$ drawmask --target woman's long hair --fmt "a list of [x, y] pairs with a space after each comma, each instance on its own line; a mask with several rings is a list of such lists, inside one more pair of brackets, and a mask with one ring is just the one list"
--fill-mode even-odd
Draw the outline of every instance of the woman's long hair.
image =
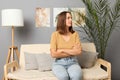
[[[65, 11], [61, 12], [59, 15], [58, 13], [57, 22], [57, 26], [56, 31], [57, 31], [61, 34], [66, 34], [67, 33], [66, 24], [66, 14], [68, 13], [72, 14], [68, 11]], [[72, 27], [73, 26], [69, 27], [69, 31], [72, 33], [74, 33], [75, 32]]]

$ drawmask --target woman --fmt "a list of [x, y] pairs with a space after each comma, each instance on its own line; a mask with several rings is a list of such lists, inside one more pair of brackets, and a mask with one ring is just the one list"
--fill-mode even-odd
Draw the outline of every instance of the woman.
[[82, 73], [81, 68], [78, 63], [76, 57], [77, 54], [78, 56], [81, 52], [81, 47], [78, 33], [74, 31], [73, 32], [72, 25], [72, 17], [70, 12], [64, 11], [65, 12], [61, 12], [58, 16], [57, 24], [57, 28], [55, 32], [52, 33], [50, 45], [51, 46], [50, 50], [51, 52], [51, 56], [54, 58], [56, 58], [54, 63], [53, 64], [53, 69], [52, 67], [53, 72], [59, 80], [81, 80]]

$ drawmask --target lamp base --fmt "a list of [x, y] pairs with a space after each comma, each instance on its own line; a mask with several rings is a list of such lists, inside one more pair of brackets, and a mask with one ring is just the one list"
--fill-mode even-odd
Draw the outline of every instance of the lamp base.
[[[15, 57], [14, 53], [15, 55], [15, 52], [18, 59], [18, 63], [19, 62], [20, 54], [17, 47], [15, 46], [11, 46], [8, 51], [8, 56], [7, 57], [6, 64], [7, 64], [14, 61], [15, 59], [14, 55]], [[6, 75], [8, 74], [4, 73], [2, 80], [5, 80], [5, 75]], [[14, 71], [14, 68], [12, 68], [12, 71]]]
[[7, 58], [6, 63], [9, 63], [11, 59], [11, 62], [15, 60], [14, 54], [16, 53], [16, 55], [19, 61], [19, 57], [20, 55], [18, 49], [16, 46], [13, 46], [9, 48], [8, 54]]

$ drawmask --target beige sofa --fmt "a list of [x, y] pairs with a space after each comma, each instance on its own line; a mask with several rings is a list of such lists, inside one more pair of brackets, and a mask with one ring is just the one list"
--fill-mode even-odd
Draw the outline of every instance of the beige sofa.
[[[16, 61], [15, 61], [11, 63], [7, 64], [4, 66], [5, 80], [11, 79], [22, 80], [59, 80], [53, 75], [52, 71], [49, 71], [41, 72], [37, 70], [26, 70], [25, 67], [25, 63], [24, 52], [37, 53], [35, 54], [44, 52], [49, 53], [50, 53], [50, 49], [48, 48], [50, 48], [49, 44], [23, 44], [22, 46], [21, 44], [20, 54], [20, 58], [19, 63], [18, 65]], [[83, 75], [83, 80], [103, 80], [103, 79], [107, 80], [111, 80], [111, 64], [108, 62], [102, 59], [97, 59], [96, 63], [92, 68], [82, 69]], [[84, 50], [96, 52], [96, 49], [93, 43], [82, 43], [82, 49]], [[14, 67], [16, 68], [15, 71], [11, 72], [8, 70], [13, 67]], [[101, 65], [105, 66], [107, 69], [106, 71], [104, 70], [100, 67]]]

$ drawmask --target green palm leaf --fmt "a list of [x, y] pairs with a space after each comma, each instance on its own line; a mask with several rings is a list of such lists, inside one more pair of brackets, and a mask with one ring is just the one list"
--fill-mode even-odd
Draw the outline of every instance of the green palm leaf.
[[[82, 27], [85, 32], [88, 36], [90, 40], [88, 41], [91, 41], [95, 43], [98, 53], [99, 51], [99, 56], [100, 58], [104, 58], [105, 52], [109, 38], [113, 31], [116, 27], [120, 27], [120, 0], [116, 0], [116, 2], [113, 8], [112, 9], [109, 5], [111, 4], [107, 1], [109, 0], [93, 0], [95, 1], [89, 0], [82, 0], [86, 7], [86, 14], [87, 12], [86, 16], [82, 16], [80, 13], [79, 15], [83, 17], [81, 18], [85, 19], [85, 24], [87, 24], [83, 26], [85, 27]], [[80, 26], [79, 22], [77, 22], [75, 23], [79, 25], [77, 26]]]

